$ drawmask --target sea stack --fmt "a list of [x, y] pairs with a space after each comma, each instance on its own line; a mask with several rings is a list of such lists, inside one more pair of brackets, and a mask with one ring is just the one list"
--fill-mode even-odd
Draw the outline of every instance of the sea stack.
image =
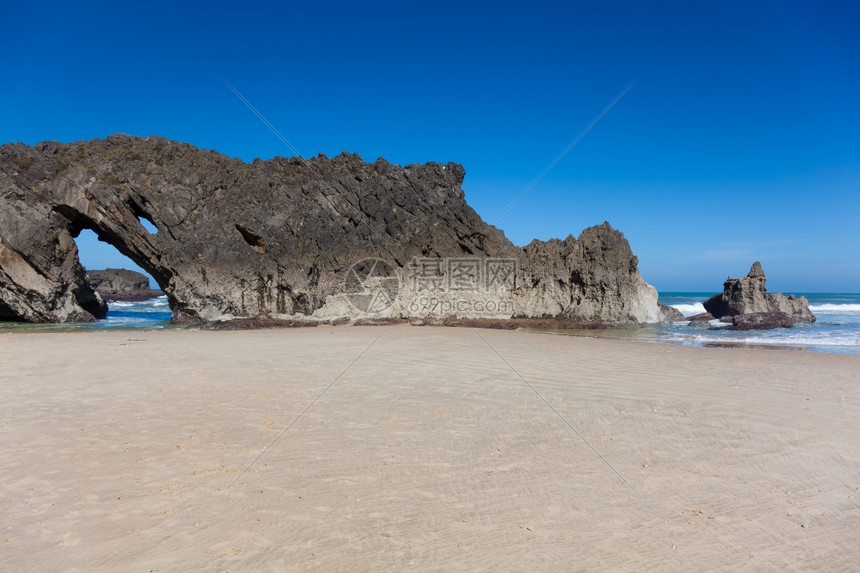
[[811, 323], [817, 320], [809, 308], [806, 297], [796, 298], [793, 294], [787, 297], [780, 293], [768, 293], [766, 287], [766, 276], [760, 263], [755, 261], [747, 276], [742, 278], [728, 278], [724, 284], [724, 291], [720, 294], [715, 295], [703, 303], [706, 311], [723, 321], [733, 323], [732, 329], [741, 330], [766, 329], [781, 327], [790, 327], [796, 322]]

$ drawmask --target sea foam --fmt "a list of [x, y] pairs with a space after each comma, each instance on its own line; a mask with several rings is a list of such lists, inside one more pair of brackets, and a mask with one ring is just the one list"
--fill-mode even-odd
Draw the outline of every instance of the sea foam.
[[686, 317], [695, 315], [705, 313], [706, 311], [702, 303], [698, 302], [691, 304], [677, 304], [669, 305], [678, 310]]
[[845, 304], [823, 303], [821, 304], [810, 304], [809, 307], [813, 313], [820, 312], [829, 313], [827, 312], [846, 313], [860, 312], [860, 304]]

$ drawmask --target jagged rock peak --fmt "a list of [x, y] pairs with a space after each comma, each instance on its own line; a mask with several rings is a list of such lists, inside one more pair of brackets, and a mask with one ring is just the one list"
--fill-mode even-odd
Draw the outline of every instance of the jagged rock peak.
[[747, 276], [747, 277], [752, 278], [759, 278], [766, 279], [766, 277], [760, 262], [756, 260], [753, 264]]

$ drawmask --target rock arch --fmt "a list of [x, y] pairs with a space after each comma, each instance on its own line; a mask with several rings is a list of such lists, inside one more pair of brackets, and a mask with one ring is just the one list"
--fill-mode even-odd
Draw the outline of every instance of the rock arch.
[[[501, 257], [518, 261], [516, 291], [510, 293], [518, 316], [558, 315], [586, 321], [629, 323], [658, 322], [657, 292], [640, 278], [635, 257], [623, 235], [606, 224], [586, 230], [579, 239], [536, 241], [524, 248], [515, 247], [499, 230], [485, 223], [466, 203], [461, 186], [466, 171], [455, 163], [396, 166], [382, 159], [370, 164], [346, 152], [334, 158], [278, 158], [250, 163], [163, 138], [114, 135], [105, 139], [71, 143], [9, 144], [0, 147], [0, 315], [36, 322], [96, 319], [101, 311], [78, 260], [74, 237], [86, 227], [151, 274], [167, 297], [176, 322], [194, 322], [224, 318], [322, 314], [331, 318], [355, 313], [344, 301], [343, 280], [352, 263], [371, 257], [385, 259], [404, 272], [414, 257]], [[393, 306], [396, 317], [408, 315], [408, 305]]]

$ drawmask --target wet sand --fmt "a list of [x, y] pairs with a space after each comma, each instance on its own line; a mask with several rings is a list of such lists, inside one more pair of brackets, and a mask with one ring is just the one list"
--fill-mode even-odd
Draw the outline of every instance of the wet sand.
[[675, 347], [638, 341], [557, 336], [531, 332], [399, 326], [327, 327], [241, 332], [166, 331], [0, 334], [0, 561], [5, 571], [668, 571], [851, 570], [860, 559], [860, 357], [755, 349]]

